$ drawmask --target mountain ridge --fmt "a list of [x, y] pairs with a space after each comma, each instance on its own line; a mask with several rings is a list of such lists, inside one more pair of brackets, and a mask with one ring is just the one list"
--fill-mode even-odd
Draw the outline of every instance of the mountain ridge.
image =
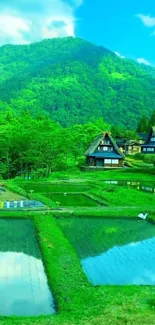
[[39, 110], [43, 112], [48, 112], [53, 120], [55, 120], [65, 126], [92, 121], [98, 118], [103, 117], [108, 123], [117, 124], [121, 126], [126, 126], [131, 129], [136, 127], [137, 121], [142, 115], [146, 115], [150, 116], [155, 106], [155, 69], [141, 65], [129, 59], [121, 59], [116, 54], [101, 46], [97, 46], [91, 43], [78, 38], [69, 37], [67, 38], [61, 38], [49, 39], [27, 45], [3, 45], [0, 49], [0, 109], [4, 109], [8, 106], [14, 109], [28, 109], [32, 112]]

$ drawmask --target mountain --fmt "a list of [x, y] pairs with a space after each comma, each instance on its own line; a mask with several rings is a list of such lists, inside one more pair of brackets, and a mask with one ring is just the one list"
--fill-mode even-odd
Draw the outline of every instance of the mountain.
[[29, 109], [32, 113], [38, 110], [42, 112], [47, 111], [53, 119], [59, 122], [64, 126], [92, 121], [100, 117], [113, 124], [125, 125], [132, 129], [137, 125], [137, 119], [142, 115], [150, 115], [155, 106], [155, 69], [146, 67], [128, 59], [122, 59], [103, 47], [97, 46], [83, 40], [69, 37], [60, 39], [51, 39], [28, 45], [7, 45], [0, 47], [0, 109], [5, 109], [9, 107], [16, 109]]

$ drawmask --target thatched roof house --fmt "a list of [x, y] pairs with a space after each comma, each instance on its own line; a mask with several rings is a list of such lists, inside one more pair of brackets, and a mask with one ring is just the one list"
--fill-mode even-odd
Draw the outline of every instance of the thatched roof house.
[[86, 162], [87, 166], [92, 167], [110, 168], [113, 167], [123, 167], [124, 165], [124, 156], [113, 139], [110, 132], [104, 132], [97, 137], [89, 147], [85, 153], [86, 157]]

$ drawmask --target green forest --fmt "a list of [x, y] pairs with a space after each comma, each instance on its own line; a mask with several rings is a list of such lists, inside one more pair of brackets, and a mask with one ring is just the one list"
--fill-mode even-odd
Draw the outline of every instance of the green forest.
[[101, 119], [98, 119], [95, 123], [89, 122], [85, 124], [71, 126], [67, 128], [62, 127], [59, 123], [51, 120], [48, 116], [40, 114], [39, 113], [34, 116], [31, 115], [29, 110], [16, 112], [13, 110], [0, 111], [0, 173], [3, 178], [10, 178], [30, 172], [37, 176], [49, 176], [50, 172], [56, 170], [60, 171], [72, 166], [80, 164], [80, 159], [83, 161], [84, 152], [92, 140], [103, 130], [110, 130], [110, 126]]
[[96, 121], [96, 119], [103, 118], [107, 123], [114, 124], [131, 129], [137, 128], [137, 118], [144, 116], [149, 118], [155, 106], [155, 69], [138, 64], [131, 60], [120, 58], [108, 50], [102, 47], [94, 45], [81, 39], [69, 37], [61, 39], [51, 39], [28, 45], [7, 45], [0, 47], [0, 108], [2, 111], [8, 109], [19, 111], [29, 110], [32, 116], [38, 113], [48, 115], [54, 121], [59, 122], [63, 127], [68, 127], [78, 124], [92, 122]]

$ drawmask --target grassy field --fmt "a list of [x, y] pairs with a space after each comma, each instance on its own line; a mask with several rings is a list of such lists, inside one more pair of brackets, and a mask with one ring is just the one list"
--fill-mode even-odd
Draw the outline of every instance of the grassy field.
[[[65, 209], [57, 210], [52, 200], [48, 198], [49, 192], [43, 194], [42, 188], [45, 182], [49, 183], [49, 180], [39, 180], [39, 186], [41, 186], [41, 191], [32, 194], [33, 197], [41, 199], [54, 210], [39, 212], [6, 212], [0, 213], [0, 217], [11, 218], [29, 218], [33, 220], [37, 231], [38, 240], [50, 286], [56, 302], [57, 311], [57, 315], [25, 318], [10, 318], [0, 317], [0, 324], [3, 325], [76, 325], [126, 325], [147, 325], [149, 324], [154, 325], [155, 311], [155, 286], [100, 286], [94, 287], [88, 281], [84, 273], [79, 259], [73, 247], [60, 227], [58, 218], [63, 218], [59, 220], [72, 225], [72, 217], [78, 217], [79, 219], [87, 216], [89, 224], [89, 219], [94, 218], [113, 218], [137, 218], [138, 213], [148, 211], [148, 218], [155, 223], [155, 195], [148, 193], [138, 191], [128, 187], [119, 187], [102, 183], [102, 180], [134, 180], [152, 182], [155, 175], [154, 173], [155, 169], [151, 168], [147, 170], [131, 170], [84, 173], [78, 172], [69, 174], [65, 173], [55, 173], [50, 180], [53, 187], [57, 188], [57, 184], [62, 192], [70, 185], [71, 195], [74, 193], [75, 185], [79, 189], [78, 193], [84, 193], [103, 202], [104, 200], [108, 206], [91, 206], [85, 207], [79, 206], [73, 207], [69, 204]], [[18, 180], [6, 183], [9, 189], [22, 195], [26, 195], [29, 193], [24, 189], [28, 182]], [[81, 231], [80, 236], [83, 236], [83, 242], [81, 248], [85, 243], [85, 233]], [[114, 228], [112, 233], [106, 233], [106, 236], [115, 236]], [[90, 228], [90, 236], [96, 236], [95, 228], [93, 234]], [[102, 238], [102, 228], [100, 225], [100, 242]], [[16, 184], [22, 183], [22, 188]], [[123, 236], [120, 236], [123, 245]], [[146, 229], [144, 229], [144, 238], [145, 234]]]
[[18, 183], [18, 185], [28, 192], [33, 191], [36, 193], [61, 193], [69, 193], [73, 192], [75, 193], [89, 191], [90, 189], [90, 187], [80, 184], [79, 185], [75, 183], [76, 184], [70, 184], [70, 183], [65, 185], [64, 183], [62, 184], [57, 184], [43, 183], [43, 182], [38, 184], [31, 182], [29, 183]]
[[[106, 180], [114, 180], [137, 181], [146, 182], [150, 184], [155, 180], [155, 168], [150, 168], [148, 169], [133, 169], [111, 170], [111, 171], [79, 173], [71, 174], [69, 179], [67, 174], [62, 173], [56, 174], [58, 173], [53, 174], [53, 179], [47, 181], [45, 180], [36, 183], [31, 181], [27, 182], [19, 182], [19, 180], [14, 182], [15, 186], [19, 185], [23, 191], [24, 190], [29, 195], [30, 189], [34, 191], [35, 197], [39, 199], [39, 195], [43, 195], [42, 200], [43, 198], [44, 203], [48, 205], [45, 198], [49, 199], [50, 207], [70, 207], [74, 208], [83, 207], [88, 208], [98, 205], [91, 198], [101, 202], [101, 206], [106, 205], [110, 207], [129, 207], [149, 210], [155, 208], [155, 196], [138, 190], [129, 186], [117, 186], [103, 183]], [[64, 196], [64, 193], [70, 193], [70, 196]], [[88, 194], [87, 198], [80, 194]], [[79, 193], [79, 196], [75, 195], [75, 193]]]
[[98, 202], [94, 200], [90, 197], [83, 194], [66, 194], [66, 195], [58, 193], [52, 194], [54, 193], [52, 193], [45, 194], [46, 196], [61, 207], [95, 207], [100, 206], [102, 205]]
[[19, 200], [23, 200], [24, 198], [24, 197], [18, 194], [8, 190], [5, 191], [7, 192], [2, 192], [1, 190], [0, 195], [0, 201], [2, 202], [6, 202], [8, 200], [12, 201], [17, 200], [17, 201]]

